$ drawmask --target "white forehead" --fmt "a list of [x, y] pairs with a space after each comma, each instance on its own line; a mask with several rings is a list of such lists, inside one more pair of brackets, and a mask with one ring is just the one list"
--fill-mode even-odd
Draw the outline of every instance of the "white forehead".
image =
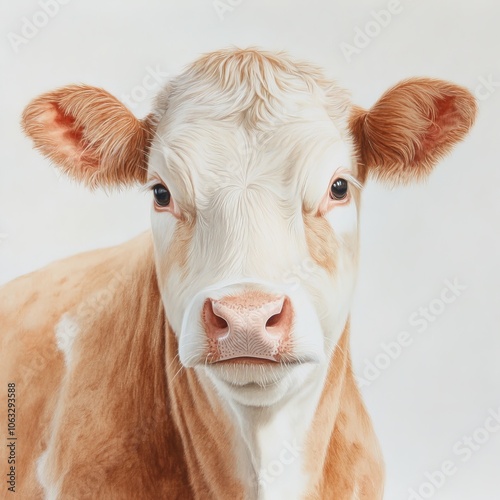
[[265, 185], [280, 197], [300, 196], [306, 203], [318, 197], [338, 168], [352, 171], [352, 149], [346, 123], [350, 105], [345, 93], [331, 82], [321, 79], [314, 67], [294, 64], [286, 58], [277, 59], [251, 51], [229, 52], [218, 55], [211, 55], [193, 66], [170, 84], [158, 101], [159, 111], [162, 115], [152, 149], [149, 170], [166, 182], [173, 195], [181, 202], [203, 207], [209, 194], [226, 187], [235, 191]]
[[176, 198], [192, 204], [203, 205], [205, 198], [216, 190], [228, 189], [234, 191], [251, 189], [258, 186], [264, 186], [273, 191], [281, 198], [297, 195], [307, 203], [319, 198], [335, 173], [339, 169], [356, 175], [352, 161], [352, 151], [349, 142], [344, 140], [332, 123], [318, 122], [285, 127], [268, 134], [251, 136], [247, 131], [222, 126], [216, 122], [207, 122], [192, 128], [192, 133], [186, 133], [179, 142], [158, 141], [151, 154], [150, 174], [155, 174], [166, 183]]

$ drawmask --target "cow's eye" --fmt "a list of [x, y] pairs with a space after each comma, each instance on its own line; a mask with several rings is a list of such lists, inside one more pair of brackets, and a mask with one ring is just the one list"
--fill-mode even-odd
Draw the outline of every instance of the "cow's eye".
[[171, 196], [169, 191], [163, 184], [157, 184], [153, 186], [153, 191], [156, 204], [161, 207], [166, 207], [170, 204]]
[[331, 198], [335, 200], [340, 200], [344, 199], [347, 195], [348, 191], [348, 181], [342, 178], [338, 178], [331, 184], [330, 194]]

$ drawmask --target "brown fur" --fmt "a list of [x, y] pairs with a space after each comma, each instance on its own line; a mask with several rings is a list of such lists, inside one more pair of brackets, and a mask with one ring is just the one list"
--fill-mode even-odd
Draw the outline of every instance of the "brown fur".
[[[194, 228], [194, 220], [183, 220], [179, 221], [175, 230], [169, 250], [167, 255], [157, 256], [156, 262], [158, 267], [158, 275], [160, 279], [168, 276], [173, 268], [178, 267], [185, 274], [190, 244], [193, 238]], [[161, 281], [159, 285], [164, 285]]]
[[[2, 366], [0, 383], [5, 385], [7, 380], [16, 382], [21, 411], [17, 423], [19, 443], [24, 443], [18, 469], [18, 493], [21, 498], [42, 498], [42, 491], [36, 480], [34, 464], [45, 448], [51, 450], [47, 469], [52, 483], [61, 482], [61, 498], [100, 498], [125, 500], [134, 498], [205, 499], [244, 499], [243, 488], [236, 477], [232, 450], [238, 435], [210, 384], [200, 382], [192, 369], [181, 368], [177, 353], [177, 342], [166, 321], [156, 281], [152, 247], [149, 234], [121, 246], [76, 256], [21, 278], [1, 288], [2, 352], [11, 352], [10, 362]], [[370, 426], [353, 380], [348, 358], [348, 334], [346, 330], [332, 361], [328, 378], [310, 436], [310, 444], [307, 451], [313, 473], [310, 498], [328, 498], [349, 499], [347, 486], [354, 477], [366, 483], [370, 495], [361, 498], [376, 499], [380, 488], [377, 449]], [[71, 369], [66, 375], [62, 356], [55, 346], [54, 327], [66, 310], [78, 320], [81, 313], [85, 320], [73, 346], [74, 357]], [[34, 350], [48, 353], [44, 364], [28, 378], [25, 371]], [[114, 280], [112, 296], [99, 306], [92, 300]], [[57, 309], [47, 309], [43, 291], [46, 287], [52, 291]], [[27, 287], [32, 290], [34, 298], [26, 298], [23, 292]], [[5, 394], [2, 394], [0, 411], [5, 409]], [[123, 276], [116, 285], [116, 272]], [[81, 303], [90, 304], [87, 308], [78, 308]]]
[[386, 92], [369, 111], [354, 106], [350, 122], [361, 170], [360, 176], [363, 180], [367, 172], [384, 181], [404, 183], [420, 179], [429, 174], [432, 168], [458, 142], [462, 140], [474, 123], [477, 110], [476, 101], [468, 90], [456, 85], [439, 80], [426, 78], [413, 78], [400, 83]]
[[71, 85], [42, 95], [33, 100], [25, 109], [22, 119], [22, 125], [25, 131], [33, 140], [36, 147], [69, 175], [91, 187], [99, 185], [115, 186], [145, 181], [147, 174], [147, 155], [156, 125], [156, 116], [151, 114], [143, 120], [138, 120], [123, 104], [104, 90], [84, 85]]
[[308, 469], [311, 479], [310, 493], [306, 496], [308, 500], [337, 499], [352, 499], [356, 487], [359, 500], [376, 500], [382, 498], [384, 474], [382, 456], [369, 417], [363, 404], [352, 371], [349, 344], [349, 326], [347, 326], [337, 346], [331, 362], [327, 379], [309, 435], [309, 445], [307, 451], [308, 461]]
[[330, 226], [326, 220], [322, 217], [305, 213], [304, 212], [303, 217], [305, 228], [306, 239], [310, 255], [317, 265], [319, 265], [331, 274], [335, 272], [336, 264], [335, 258], [338, 248], [338, 243]]

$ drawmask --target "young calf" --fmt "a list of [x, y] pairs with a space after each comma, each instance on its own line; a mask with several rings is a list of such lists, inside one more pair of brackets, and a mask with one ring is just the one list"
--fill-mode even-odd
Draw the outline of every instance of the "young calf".
[[18, 400], [15, 432], [19, 442], [15, 468], [16, 490], [20, 498], [185, 499], [381, 499], [383, 490], [383, 465], [377, 442], [354, 380], [349, 353], [349, 309], [355, 282], [358, 256], [358, 218], [362, 185], [370, 175], [391, 183], [405, 183], [425, 177], [437, 161], [464, 137], [474, 121], [476, 105], [469, 91], [448, 82], [423, 78], [406, 80], [388, 91], [369, 111], [353, 105], [345, 92], [309, 64], [295, 62], [284, 55], [250, 50], [224, 50], [204, 56], [164, 88], [152, 113], [141, 121], [104, 90], [82, 85], [69, 86], [37, 97], [24, 111], [23, 126], [37, 148], [70, 176], [94, 188], [144, 183], [152, 192], [152, 232], [117, 247], [75, 256], [13, 281], [0, 291], [2, 365], [0, 369], [1, 388], [14, 382]]

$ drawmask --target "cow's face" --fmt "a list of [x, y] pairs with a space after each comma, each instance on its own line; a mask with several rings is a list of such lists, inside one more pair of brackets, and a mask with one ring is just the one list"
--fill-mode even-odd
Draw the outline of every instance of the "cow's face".
[[[180, 359], [185, 367], [198, 367], [205, 377], [210, 375], [222, 390], [241, 402], [262, 404], [273, 402], [326, 366], [346, 324], [356, 273], [358, 207], [361, 187], [345, 112], [349, 105], [342, 90], [330, 95], [336, 102], [327, 102], [319, 86], [308, 89], [306, 79], [298, 74], [288, 76], [287, 91], [276, 90], [267, 100], [260, 99], [254, 89], [272, 85], [259, 67], [259, 59], [251, 55], [238, 64], [256, 81], [246, 87], [239, 81], [224, 89], [220, 81], [209, 78], [209, 63], [197, 74], [192, 73], [172, 84], [168, 101], [169, 112], [160, 121], [150, 155], [148, 182], [153, 192], [152, 223], [159, 281], [169, 322], [178, 338]], [[278, 84], [284, 75], [265, 60], [272, 79]], [[342, 111], [335, 121], [328, 113], [328, 104]]]
[[248, 405], [271, 405], [324, 373], [346, 324], [355, 281], [358, 250], [358, 212], [362, 184], [370, 172], [387, 181], [404, 182], [424, 176], [441, 155], [465, 135], [473, 120], [476, 105], [468, 91], [442, 81], [423, 79], [408, 80], [388, 91], [369, 112], [351, 105], [344, 92], [312, 67], [258, 51], [223, 51], [204, 57], [171, 83], [158, 100], [157, 111], [141, 122], [135, 118], [119, 103], [101, 90], [85, 87], [70, 87], [39, 97], [25, 110], [24, 127], [43, 151], [73, 175], [91, 184], [119, 184], [137, 180], [147, 183], [153, 194], [152, 222], [158, 279], [168, 320], [178, 340], [180, 360], [185, 367], [194, 367], [202, 378], [210, 378], [227, 397]]

